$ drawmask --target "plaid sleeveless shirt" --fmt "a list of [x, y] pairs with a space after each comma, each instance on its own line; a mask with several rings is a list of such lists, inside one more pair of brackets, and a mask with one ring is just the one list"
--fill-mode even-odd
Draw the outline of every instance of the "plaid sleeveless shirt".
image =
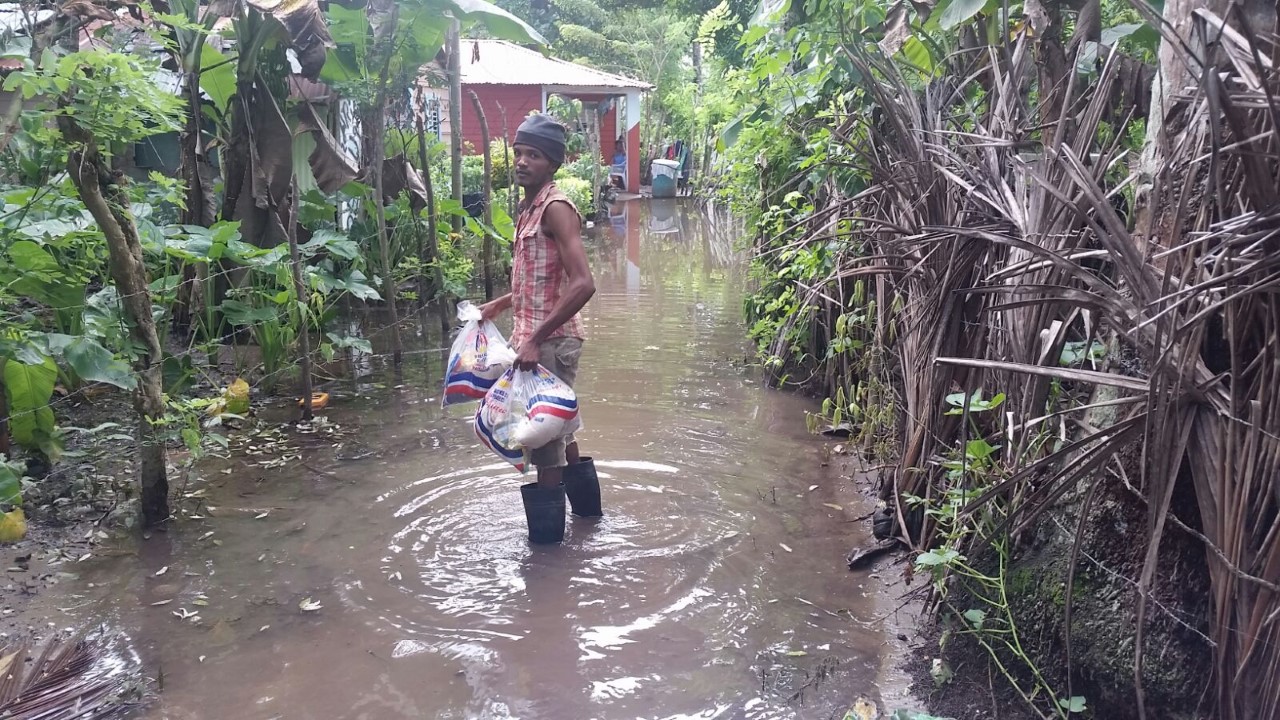
[[[512, 309], [515, 323], [510, 344], [517, 349], [549, 317], [560, 298], [567, 276], [561, 262], [559, 247], [554, 239], [547, 235], [542, 226], [543, 213], [554, 202], [565, 202], [578, 213], [572, 201], [551, 181], [531, 201], [523, 204], [516, 223], [512, 271]], [[566, 337], [585, 339], [585, 332], [580, 314], [575, 314], [569, 321], [549, 334], [547, 339]]]

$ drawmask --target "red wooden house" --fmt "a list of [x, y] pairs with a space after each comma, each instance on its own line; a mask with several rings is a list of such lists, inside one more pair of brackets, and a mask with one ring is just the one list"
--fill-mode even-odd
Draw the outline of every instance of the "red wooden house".
[[[519, 124], [530, 112], [546, 110], [548, 96], [558, 95], [588, 103], [600, 103], [602, 164], [612, 164], [615, 140], [623, 139], [626, 157], [625, 189], [636, 192], [640, 185], [640, 96], [653, 87], [647, 83], [546, 56], [538, 52], [505, 41], [467, 39], [462, 41], [461, 63], [463, 96], [462, 119], [462, 137], [478, 149], [483, 145], [479, 120], [470, 97], [470, 91], [475, 91], [483, 106], [491, 138], [501, 138], [505, 126], [508, 139], [512, 139]], [[452, 130], [448, 125], [447, 90], [432, 88], [427, 91], [439, 98], [441, 138], [448, 138]]]

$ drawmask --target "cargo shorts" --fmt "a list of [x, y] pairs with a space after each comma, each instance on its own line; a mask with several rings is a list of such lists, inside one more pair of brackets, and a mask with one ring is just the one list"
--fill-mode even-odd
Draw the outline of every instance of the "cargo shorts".
[[[575, 384], [583, 345], [583, 341], [576, 338], [563, 337], [548, 340], [540, 346], [540, 364], [571, 387]], [[567, 446], [575, 441], [575, 437], [571, 434], [531, 451], [530, 458], [534, 466], [551, 468], [567, 466], [566, 451]]]

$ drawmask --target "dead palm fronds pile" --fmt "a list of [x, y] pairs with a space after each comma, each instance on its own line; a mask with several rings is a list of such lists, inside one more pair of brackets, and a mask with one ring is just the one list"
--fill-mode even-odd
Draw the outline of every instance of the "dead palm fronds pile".
[[[970, 417], [943, 413], [950, 393], [1004, 392], [1009, 400], [980, 429], [999, 449], [1005, 473], [988, 486], [959, 488], [980, 495], [967, 509], [1001, 502], [1012, 537], [1033, 528], [1066, 492], [1090, 499], [1101, 485], [1125, 483], [1141, 496], [1147, 520], [1140, 537], [1146, 549], [1137, 578], [1134, 674], [1137, 715], [1145, 718], [1143, 638], [1163, 536], [1174, 524], [1204, 544], [1212, 597], [1212, 617], [1203, 619], [1213, 646], [1214, 677], [1204, 706], [1222, 720], [1280, 719], [1280, 70], [1276, 28], [1253, 28], [1235, 8], [1226, 19], [1200, 8], [1182, 35], [1166, 29], [1165, 48], [1190, 70], [1190, 85], [1171, 88], [1156, 136], [1158, 167], [1145, 166], [1124, 132], [1148, 110], [1119, 102], [1134, 86], [1135, 62], [1104, 49], [1090, 72], [1053, 77], [1052, 104], [1027, 99], [1047, 79], [1036, 38], [1024, 34], [1008, 42], [955, 54], [926, 80], [858, 47], [845, 52], [868, 84], [876, 112], [850, 115], [832, 130], [857, 153], [872, 185], [854, 198], [830, 190], [814, 218], [849, 217], [865, 244], [842, 260], [825, 285], [806, 289], [809, 304], [843, 313], [850, 279], [878, 277], [878, 307], [900, 306], [890, 336], [901, 405], [901, 461], [886, 497], [897, 499], [901, 529], [922, 549], [934, 542], [935, 526], [909, 523], [902, 497], [938, 498], [972, 475], [945, 472], [938, 459], [970, 440]], [[1178, 488], [1193, 495], [1200, 517], [1176, 517], [1171, 508]], [[824, 218], [799, 243], [829, 242], [834, 224]], [[1139, 447], [1141, 462], [1126, 471], [1120, 452]], [[1092, 363], [1094, 347], [1107, 349], [1108, 358]]]
[[26, 644], [0, 649], [0, 720], [103, 720], [122, 717], [139, 705], [144, 689], [138, 670], [139, 663], [120, 654], [116, 641], [99, 636], [94, 638], [52, 639], [40, 644]]

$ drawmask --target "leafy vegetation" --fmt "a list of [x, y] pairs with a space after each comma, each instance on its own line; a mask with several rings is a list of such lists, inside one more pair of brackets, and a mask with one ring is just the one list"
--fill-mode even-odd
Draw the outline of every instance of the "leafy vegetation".
[[[402, 357], [398, 303], [443, 306], [508, 260], [516, 198], [507, 143], [453, 151], [428, 136], [420, 80], [440, 83], [433, 62], [456, 76], [458, 32], [542, 46], [556, 56], [652, 83], [641, 112], [645, 157], [674, 139], [690, 145], [702, 201], [726, 204], [749, 222], [753, 285], [743, 309], [762, 361], [778, 382], [825, 398], [811, 424], [847, 430], [865, 452], [887, 462], [880, 489], [897, 537], [911, 547], [948, 637], [975, 641], [1030, 711], [1046, 718], [1108, 713], [1104, 696], [1151, 718], [1190, 708], [1229, 720], [1277, 717], [1280, 706], [1280, 496], [1276, 492], [1275, 214], [1277, 165], [1275, 11], [1264, 3], [1150, 4], [1142, 0], [901, 2], [897, 0], [628, 0], [620, 3], [447, 0], [353, 3], [174, 0], [137, 7], [129, 23], [108, 4], [65, 2], [51, 18], [0, 36], [7, 63], [0, 154], [0, 504], [8, 533], [26, 525], [21, 507], [69, 451], [63, 402], [108, 388], [130, 394], [143, 519], [152, 525], [168, 518], [168, 448], [185, 448], [188, 464], [220, 446], [207, 427], [239, 417], [247, 390], [300, 392], [309, 412], [311, 364], [374, 352], [372, 339], [342, 320], [352, 305], [386, 308], [393, 363]], [[1124, 538], [1125, 602], [1134, 609], [1125, 678], [1081, 670], [1073, 653], [1073, 589], [1092, 510], [1105, 498], [1145, 517], [1140, 544]], [[1066, 522], [1074, 524], [1061, 582], [1060, 671], [1029, 645], [1014, 564]], [[1200, 581], [1211, 613], [1185, 623], [1207, 639], [1178, 675], [1153, 671], [1146, 649], [1171, 583]], [[596, 208], [601, 175], [599, 138], [575, 131], [559, 184], [584, 211]], [[1159, 576], [1171, 532], [1195, 542], [1197, 574], [1188, 581]], [[592, 105], [553, 96], [548, 111], [575, 127], [592, 127]], [[139, 169], [135, 154], [168, 141], [177, 147], [167, 167]], [[472, 215], [462, 201], [490, 188], [489, 212]], [[76, 41], [87, 19], [98, 21], [94, 45]]]
[[[1275, 277], [1260, 254], [1240, 258], [1237, 273], [1217, 268], [1218, 259], [1270, 231], [1277, 166], [1269, 153], [1278, 140], [1273, 116], [1248, 109], [1280, 80], [1265, 60], [1275, 49], [1257, 30], [1274, 27], [1274, 12], [1235, 13], [1222, 4], [1188, 15], [1186, 8], [1132, 3], [853, 2], [791, 2], [744, 32], [745, 73], [735, 77], [738, 110], [718, 131], [725, 164], [718, 194], [753, 219], [756, 290], [745, 308], [762, 357], [780, 380], [827, 395], [820, 424], [846, 425], [892, 465], [881, 486], [898, 534], [918, 552], [917, 568], [934, 576], [938, 607], [959, 632], [977, 637], [1035, 713], [1063, 717], [1096, 705], [1071, 687], [1103, 691], [1146, 717], [1166, 716], [1209, 698], [1203, 711], [1217, 717], [1275, 717], [1274, 702], [1243, 702], [1241, 697], [1277, 697], [1277, 653], [1260, 651], [1272, 633], [1254, 620], [1275, 611], [1276, 553], [1275, 499], [1244, 490], [1272, 483], [1222, 450], [1270, 445], [1265, 414], [1275, 395], [1264, 338], [1275, 308], [1257, 292]], [[1018, 638], [1015, 604], [1039, 599], [1007, 597], [1009, 561], [1051, 534], [1069, 498], [1076, 540], [1057, 551], [1069, 557], [1056, 647], [1072, 659], [1072, 584], [1093, 505], [1101, 499], [1138, 506], [1147, 519], [1141, 547], [1123, 539], [1120, 560], [1134, 568], [1123, 590], [1135, 605], [1128, 677], [1071, 667], [1050, 677]], [[1144, 650], [1161, 625], [1152, 598], [1174, 581], [1156, 576], [1171, 532], [1188, 533], [1205, 551], [1200, 566], [1215, 616], [1197, 619], [1212, 643], [1213, 669], [1161, 684]], [[1182, 40], [1225, 22], [1234, 36], [1192, 50]], [[1224, 508], [1245, 507], [1263, 522], [1243, 525]], [[974, 392], [999, 388], [1000, 412]], [[1175, 497], [1197, 509], [1191, 518], [1173, 511]], [[1189, 664], [1205, 657], [1207, 645], [1186, 649]], [[1156, 96], [1144, 92], [1160, 70]]]
[[[102, 14], [90, 4], [70, 4], [63, 20], [18, 31], [20, 67], [8, 71], [3, 82], [12, 99], [3, 144], [0, 297], [4, 425], [0, 425], [4, 504], [17, 504], [24, 475], [38, 480], [60, 459], [65, 437], [57, 412], [58, 395], [73, 396], [103, 383], [134, 394], [144, 520], [152, 524], [168, 518], [165, 446], [176, 442], [198, 452], [204, 441], [192, 418], [213, 401], [181, 397], [192, 390], [216, 393], [225, 381], [215, 363], [222, 346], [254, 349], [236, 353], [236, 375], [250, 376], [266, 392], [299, 374], [306, 384], [311, 360], [373, 351], [369, 339], [349, 336], [338, 310], [351, 302], [385, 302], [393, 309], [406, 273], [443, 272], [418, 282], [420, 300], [440, 300], [465, 292], [472, 267], [466, 244], [511, 227], [507, 216], [456, 239], [440, 225], [436, 244], [423, 241], [428, 217], [462, 214], [461, 207], [416, 201], [411, 177], [383, 188], [384, 153], [362, 151], [357, 158], [334, 137], [312, 98], [289, 91], [299, 82], [327, 81], [364, 113], [366, 130], [386, 125], [389, 89], [406, 86], [441, 49], [450, 15], [502, 37], [539, 41], [532, 28], [488, 2], [432, 0], [387, 9], [331, 6], [327, 15], [313, 2], [232, 4], [215, 11], [186, 0], [150, 12], [144, 25], [106, 23], [100, 33], [124, 50], [65, 50], [84, 12]], [[183, 180], [130, 167], [135, 145], [177, 135], [181, 149], [174, 170]], [[174, 85], [156, 82], [170, 73], [151, 58], [167, 56], [177, 71]], [[310, 135], [309, 157], [296, 140], [291, 123]], [[373, 132], [363, 148], [382, 147], [382, 133]], [[354, 182], [373, 167], [375, 183]], [[294, 76], [288, 57], [291, 52], [301, 70]]]

